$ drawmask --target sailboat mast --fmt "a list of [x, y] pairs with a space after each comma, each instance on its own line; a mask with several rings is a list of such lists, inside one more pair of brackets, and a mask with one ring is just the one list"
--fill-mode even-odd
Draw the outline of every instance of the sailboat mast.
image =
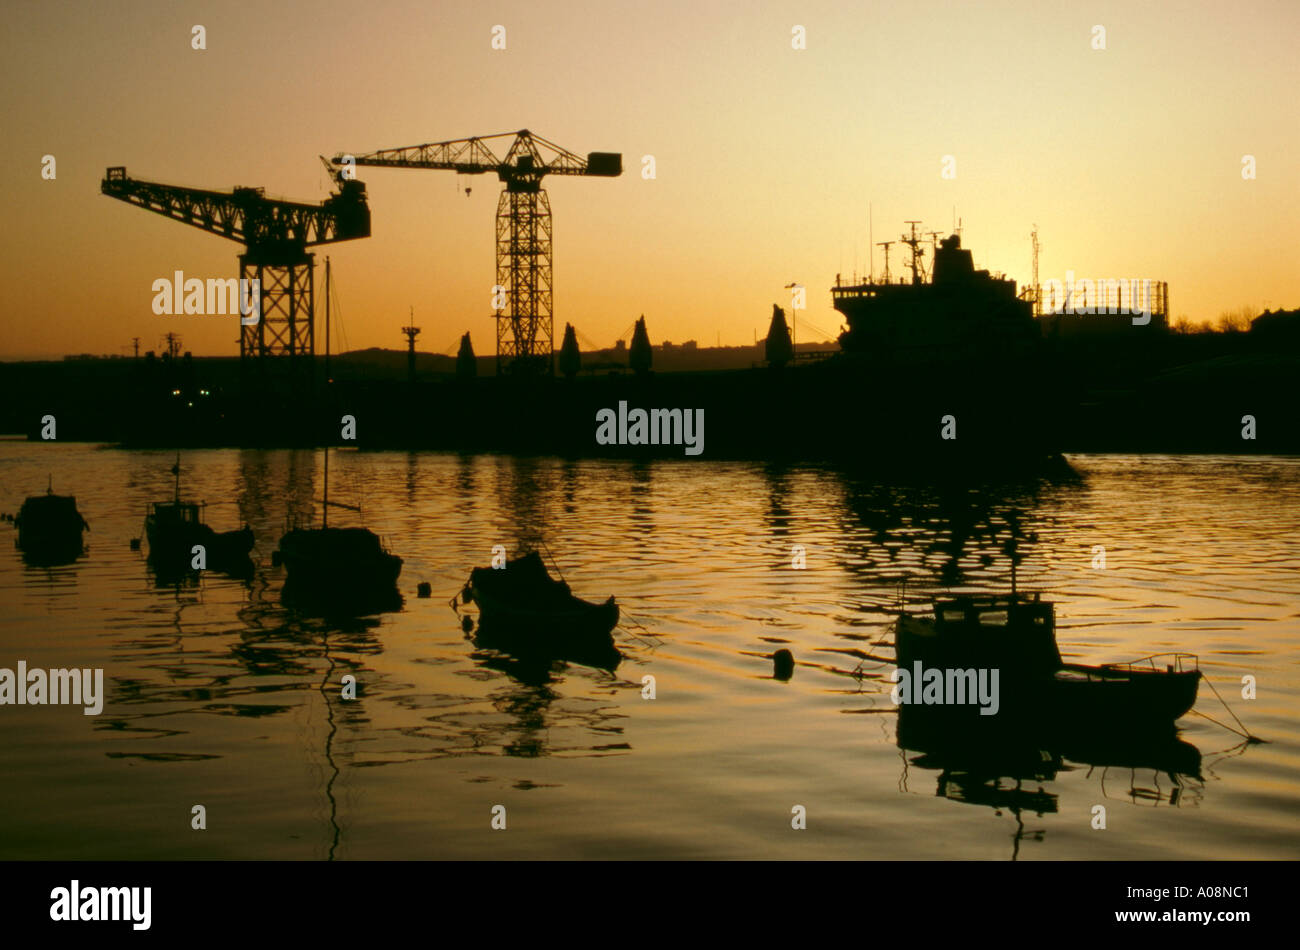
[[325, 361], [325, 381], [327, 388], [330, 382], [330, 335], [331, 313], [330, 307], [331, 287], [331, 269], [330, 260], [327, 255], [326, 260], [326, 317], [325, 338], [326, 342]]
[[[325, 378], [327, 389], [330, 382], [330, 333], [331, 315], [330, 302], [332, 293], [330, 257], [326, 256], [326, 343], [325, 366]], [[326, 528], [328, 524], [328, 457], [328, 443], [324, 448], [324, 479], [322, 528]]]

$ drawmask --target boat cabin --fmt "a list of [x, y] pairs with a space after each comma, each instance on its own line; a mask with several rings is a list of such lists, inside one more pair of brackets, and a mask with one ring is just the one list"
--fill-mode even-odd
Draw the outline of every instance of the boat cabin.
[[178, 525], [196, 525], [202, 523], [199, 504], [175, 501], [153, 502], [151, 516], [157, 524], [169, 526]]
[[964, 666], [993, 666], [1030, 671], [1051, 671], [1061, 668], [1062, 660], [1055, 639], [1054, 603], [1041, 600], [1039, 593], [1027, 596], [1012, 594], [999, 596], [966, 595], [936, 600], [934, 607], [934, 626], [925, 648], [932, 660], [957, 662]]

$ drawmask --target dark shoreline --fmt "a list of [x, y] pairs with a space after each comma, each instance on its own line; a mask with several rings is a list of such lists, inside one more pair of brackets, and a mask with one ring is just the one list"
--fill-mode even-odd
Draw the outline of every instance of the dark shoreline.
[[[296, 447], [351, 444], [363, 449], [415, 449], [586, 457], [728, 459], [847, 463], [888, 468], [1030, 468], [1065, 453], [1300, 455], [1300, 419], [1294, 409], [1300, 357], [1292, 346], [1268, 346], [1241, 334], [1170, 338], [1145, 347], [1091, 346], [1013, 362], [886, 365], [847, 355], [778, 370], [762, 367], [637, 375], [624, 372], [536, 379], [485, 376], [459, 380], [449, 373], [424, 373], [412, 383], [398, 369], [334, 359], [333, 384], [324, 384], [323, 361], [305, 362], [296, 389], [283, 380], [241, 378], [238, 359], [96, 360], [0, 364], [0, 429], [41, 440], [46, 416], [54, 416], [57, 440], [115, 443], [127, 447]], [[689, 455], [684, 444], [598, 444], [598, 412], [620, 408], [703, 410], [703, 450]], [[1254, 439], [1243, 437], [1245, 415], [1254, 417]], [[355, 438], [344, 436], [344, 415], [355, 419]]]

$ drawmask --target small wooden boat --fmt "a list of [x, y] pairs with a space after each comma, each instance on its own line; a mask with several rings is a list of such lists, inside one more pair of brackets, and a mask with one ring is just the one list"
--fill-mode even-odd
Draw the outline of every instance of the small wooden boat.
[[175, 479], [174, 494], [171, 500], [152, 503], [144, 521], [144, 530], [149, 546], [149, 561], [161, 577], [176, 577], [191, 572], [196, 546], [203, 547], [206, 569], [242, 577], [251, 576], [252, 564], [248, 556], [254, 542], [253, 531], [247, 526], [237, 530], [217, 532], [204, 522], [203, 511], [205, 504], [182, 500], [179, 491], [180, 460], [171, 468]]
[[18, 533], [17, 544], [29, 562], [50, 566], [71, 562], [84, 552], [82, 533], [89, 527], [77, 508], [75, 496], [62, 496], [52, 493], [52, 481], [47, 487], [47, 494], [27, 497], [14, 520]]
[[619, 620], [619, 608], [613, 596], [598, 604], [575, 597], [565, 581], [551, 578], [539, 554], [534, 551], [508, 562], [501, 568], [475, 568], [461, 596], [466, 603], [475, 603], [480, 611], [476, 640], [480, 645], [519, 655], [541, 655], [611, 669], [622, 659], [614, 644], [612, 632]]
[[364, 527], [332, 527], [327, 524], [330, 506], [360, 512], [359, 507], [330, 501], [328, 492], [329, 452], [326, 448], [324, 463], [324, 491], [322, 525], [318, 528], [291, 528], [280, 538], [278, 550], [273, 554], [273, 564], [285, 566], [286, 578], [281, 598], [288, 604], [325, 613], [357, 614], [398, 610], [403, 603], [396, 586], [403, 560], [387, 550], [378, 535]]
[[965, 596], [937, 600], [933, 617], [900, 615], [895, 627], [896, 662], [901, 669], [976, 670], [998, 670], [1001, 708], [995, 717], [1010, 720], [1025, 718], [1060, 724], [1073, 723], [1084, 729], [1094, 726], [1115, 726], [1139, 729], [1167, 727], [1194, 707], [1201, 675], [1194, 655], [1181, 653], [1151, 656], [1135, 662], [1092, 666], [1062, 662], [1055, 636], [1054, 606], [1036, 594], [1028, 598], [1014, 593], [1003, 596]]
[[280, 539], [276, 560], [284, 565], [287, 574], [283, 595], [286, 600], [301, 602], [379, 604], [391, 602], [397, 594], [396, 583], [401, 570], [402, 559], [388, 552], [377, 535], [363, 527], [324, 527], [288, 530]]

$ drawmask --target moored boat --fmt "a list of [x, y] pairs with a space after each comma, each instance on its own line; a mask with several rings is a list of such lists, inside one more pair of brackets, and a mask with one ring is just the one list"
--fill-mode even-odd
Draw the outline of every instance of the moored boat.
[[252, 563], [248, 556], [254, 542], [253, 531], [246, 525], [236, 530], [217, 532], [205, 523], [203, 515], [205, 504], [181, 500], [179, 488], [180, 467], [179, 459], [172, 469], [175, 480], [174, 494], [171, 500], [152, 503], [144, 521], [144, 530], [149, 546], [149, 561], [161, 577], [176, 577], [194, 570], [195, 547], [201, 547], [205, 569], [242, 577], [251, 575]]
[[75, 496], [64, 496], [53, 494], [52, 483], [47, 488], [47, 494], [27, 497], [14, 520], [18, 533], [17, 544], [29, 561], [39, 564], [52, 565], [66, 563], [76, 559], [83, 551], [83, 533], [89, 527], [77, 508]]
[[[1091, 665], [1063, 662], [1055, 638], [1054, 606], [1036, 594], [1029, 598], [1014, 593], [1003, 596], [965, 596], [936, 600], [933, 617], [900, 615], [895, 627], [896, 663], [919, 680], [928, 670], [938, 670], [946, 680], [963, 671], [998, 671], [998, 712], [990, 718], [1033, 720], [1056, 725], [1074, 724], [1084, 729], [1101, 725], [1137, 729], [1167, 728], [1194, 706], [1201, 676], [1195, 655], [1179, 653], [1150, 656], [1134, 662]], [[974, 706], [955, 707], [944, 702], [932, 704], [914, 703], [915, 708], [935, 716], [978, 712]]]
[[546, 656], [611, 670], [622, 658], [614, 644], [612, 632], [619, 620], [619, 608], [613, 596], [600, 603], [589, 602], [573, 595], [566, 581], [552, 579], [538, 552], [534, 551], [507, 562], [500, 568], [474, 568], [462, 594], [463, 601], [477, 604], [479, 611], [479, 623], [475, 638], [479, 645], [519, 655]]
[[278, 549], [273, 555], [273, 563], [283, 565], [287, 574], [281, 599], [288, 604], [315, 612], [357, 614], [399, 610], [403, 604], [396, 586], [403, 559], [389, 552], [378, 535], [364, 527], [332, 527], [327, 523], [330, 506], [361, 512], [359, 507], [330, 501], [328, 492], [329, 474], [329, 452], [326, 448], [324, 459], [324, 489], [322, 523], [319, 528], [292, 527], [280, 538]]
[[285, 566], [286, 578], [282, 596], [285, 601], [304, 606], [314, 605], [354, 609], [362, 612], [400, 608], [401, 598], [395, 586], [403, 564], [401, 558], [388, 552], [377, 535], [363, 527], [323, 527], [317, 528], [293, 528], [281, 537], [275, 559]]

